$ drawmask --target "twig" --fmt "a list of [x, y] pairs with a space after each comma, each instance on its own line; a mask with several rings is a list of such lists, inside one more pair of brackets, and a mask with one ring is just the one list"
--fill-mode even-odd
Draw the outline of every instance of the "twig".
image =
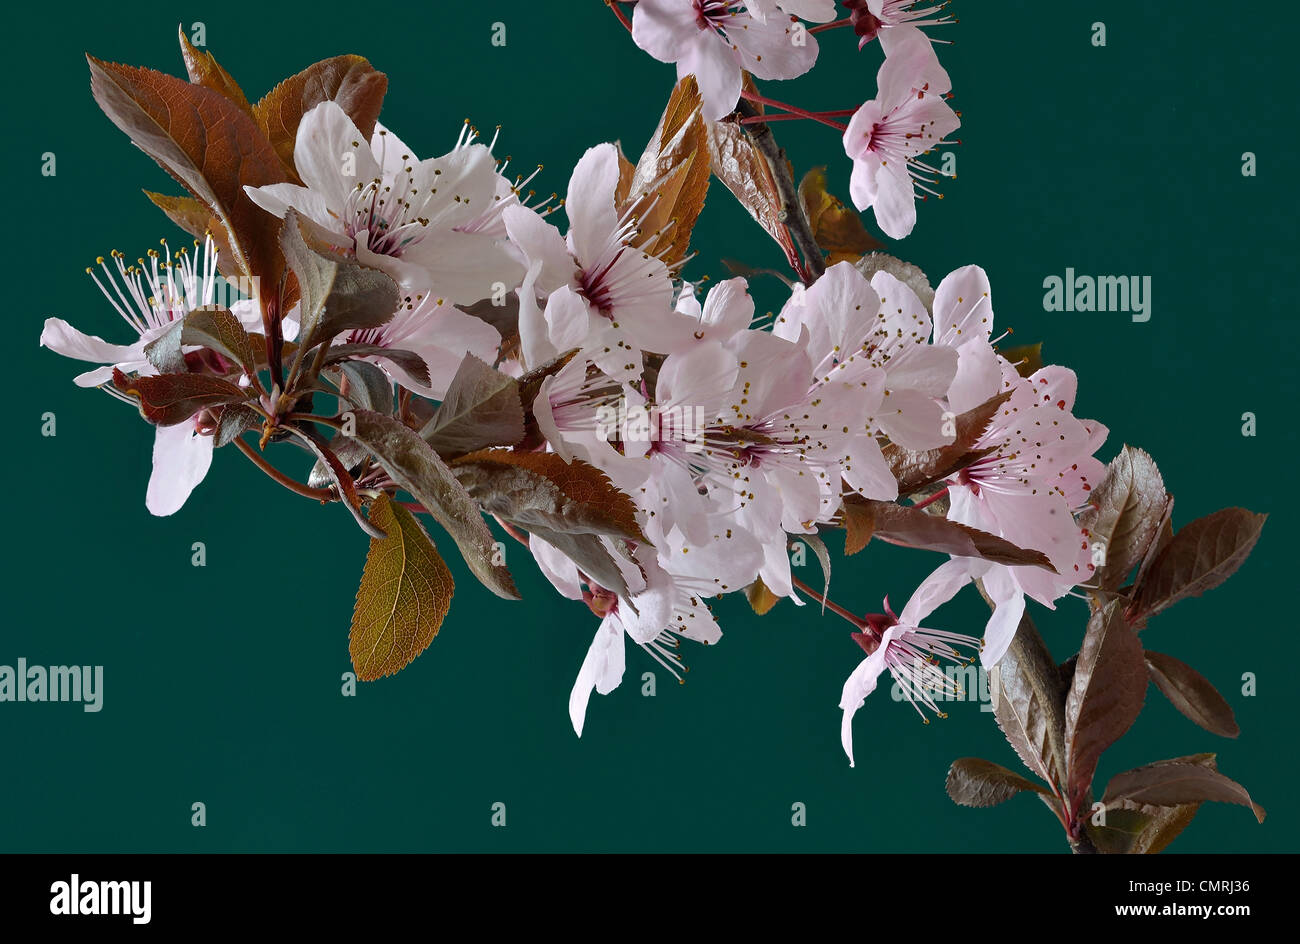
[[[821, 250], [813, 235], [810, 223], [798, 194], [784, 150], [777, 143], [769, 125], [761, 122], [742, 125], [767, 165], [775, 183], [781, 203], [781, 220], [803, 255], [803, 271], [797, 272], [804, 284], [811, 284], [825, 272], [825, 263]], [[737, 112], [744, 118], [761, 117], [761, 113], [748, 101], [741, 99], [737, 105]]]
[[325, 503], [337, 500], [333, 489], [316, 489], [298, 482], [274, 467], [250, 444], [241, 437], [237, 437], [232, 441], [251, 461], [276, 482], [299, 495]]

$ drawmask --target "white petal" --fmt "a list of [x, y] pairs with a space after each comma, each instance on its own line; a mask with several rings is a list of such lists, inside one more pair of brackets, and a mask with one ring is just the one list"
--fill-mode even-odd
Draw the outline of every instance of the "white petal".
[[206, 475], [212, 462], [213, 437], [196, 434], [191, 423], [181, 423], [176, 425], [157, 428], [153, 449], [153, 470], [147, 487], [146, 506], [151, 513], [158, 516], [171, 515], [181, 508], [193, 490]]

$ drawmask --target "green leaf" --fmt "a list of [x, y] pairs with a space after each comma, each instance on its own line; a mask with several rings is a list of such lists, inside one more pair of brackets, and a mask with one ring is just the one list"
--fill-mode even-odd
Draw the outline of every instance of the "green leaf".
[[374, 538], [383, 538], [385, 534], [362, 514], [362, 502], [347, 468], [313, 426], [302, 424], [282, 427], [290, 434], [302, 442], [317, 458], [317, 465], [322, 467], [332, 480], [335, 488], [336, 497], [340, 497], [360, 528]]
[[[861, 516], [870, 515], [873, 537], [897, 545], [932, 550], [957, 556], [974, 557], [1011, 566], [1038, 566], [1055, 572], [1049, 559], [1040, 551], [1021, 548], [998, 536], [940, 517], [928, 514], [922, 509], [848, 495], [843, 503], [859, 505], [850, 514]], [[855, 525], [860, 533], [865, 524], [861, 518]]]
[[1222, 736], [1234, 738], [1241, 734], [1232, 709], [1224, 698], [1206, 678], [1184, 663], [1170, 656], [1147, 650], [1145, 657], [1152, 681], [1180, 712], [1206, 730]]
[[440, 454], [448, 457], [466, 454], [494, 446], [515, 446], [525, 437], [525, 418], [517, 381], [493, 368], [470, 353], [465, 357], [450, 383], [439, 409], [419, 434]]
[[280, 235], [280, 243], [287, 263], [297, 277], [301, 295], [299, 348], [305, 351], [332, 340], [343, 332], [381, 327], [395, 316], [400, 300], [400, 291], [395, 282], [384, 272], [362, 266], [351, 260], [312, 248], [304, 237], [301, 217], [291, 208], [286, 214]]
[[1000, 804], [1018, 793], [1030, 791], [1049, 796], [1050, 792], [1046, 787], [1025, 778], [993, 762], [972, 757], [955, 760], [949, 770], [945, 784], [948, 795], [957, 804], [970, 807], [988, 807]]
[[430, 539], [413, 515], [382, 492], [369, 506], [372, 520], [387, 536], [371, 541], [354, 609], [348, 648], [358, 679], [368, 682], [394, 673], [408, 665], [430, 645], [448, 612], [454, 588], [453, 577]]
[[1151, 808], [1165, 808], [1206, 801], [1226, 802], [1244, 806], [1252, 810], [1258, 822], [1262, 823], [1266, 812], [1254, 802], [1245, 788], [1217, 771], [1213, 765], [1204, 763], [1204, 755], [1194, 755], [1190, 758], [1180, 758], [1131, 769], [1115, 775], [1109, 782], [1103, 801], [1106, 805], [1149, 812]]
[[1104, 564], [1097, 567], [1095, 576], [1098, 587], [1105, 590], [1116, 590], [1144, 558], [1151, 543], [1156, 539], [1168, 505], [1171, 501], [1154, 460], [1145, 451], [1125, 445], [1108, 467], [1104, 477], [1091, 492], [1088, 507], [1079, 518], [1079, 525], [1087, 534], [1090, 545], [1100, 544], [1104, 550]]
[[1084, 802], [1102, 753], [1129, 729], [1141, 710], [1147, 685], [1147, 671], [1142, 648], [1136, 634], [1124, 620], [1121, 600], [1114, 600], [1092, 614], [1078, 657], [1072, 681], [1065, 703], [1065, 742], [1068, 778], [1067, 787], [1073, 810], [1077, 813]]
[[1198, 596], [1222, 583], [1237, 570], [1249, 555], [1259, 537], [1267, 515], [1254, 513], [1240, 508], [1227, 508], [1192, 522], [1175, 533], [1172, 539], [1156, 558], [1134, 599], [1134, 613], [1143, 618], [1159, 613], [1181, 599]]
[[455, 541], [470, 569], [486, 587], [499, 596], [508, 599], [519, 599], [519, 594], [504, 564], [498, 564], [494, 539], [482, 517], [479, 508], [453, 473], [419, 435], [395, 419], [372, 411], [356, 410], [353, 437], [368, 448], [375, 458], [399, 486], [411, 494], [430, 513]]

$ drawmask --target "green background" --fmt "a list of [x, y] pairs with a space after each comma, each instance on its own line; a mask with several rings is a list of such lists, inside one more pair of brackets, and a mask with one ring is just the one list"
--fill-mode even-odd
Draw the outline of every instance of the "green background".
[[[83, 53], [182, 74], [175, 23], [205, 22], [208, 47], [253, 97], [315, 60], [350, 51], [365, 55], [392, 80], [383, 118], [422, 156], [448, 150], [464, 117], [483, 127], [503, 124], [500, 148], [520, 169], [544, 162], [537, 189], [561, 191], [584, 148], [618, 138], [635, 155], [649, 136], [673, 81], [672, 69], [642, 54], [599, 0], [357, 7], [355, 3], [177, 5], [164, 15], [96, 4], [27, 5], [8, 14], [5, 172], [8, 206], [9, 419], [2, 664], [103, 664], [106, 678], [102, 713], [66, 704], [0, 704], [0, 849], [13, 851], [612, 850], [1064, 851], [1057, 822], [1028, 796], [985, 811], [954, 807], [942, 789], [949, 761], [968, 754], [1017, 765], [988, 714], [954, 703], [947, 721], [923, 726], [911, 708], [878, 691], [856, 718], [858, 768], [850, 769], [839, 745], [839, 687], [861, 656], [841, 620], [785, 604], [759, 619], [740, 598], [719, 604], [723, 643], [689, 651], [690, 681], [643, 698], [639, 677], [654, 664], [631, 648], [623, 687], [591, 702], [583, 739], [572, 735], [566, 699], [596, 623], [583, 606], [558, 599], [522, 551], [510, 557], [525, 602], [496, 600], [454, 562], [459, 591], [435, 644], [400, 675], [341, 697], [350, 610], [367, 543], [341, 508], [321, 508], [279, 489], [229, 449], [180, 514], [153, 519], [143, 506], [153, 433], [127, 407], [70, 383], [80, 367], [36, 346], [43, 318], [53, 314], [116, 341], [124, 328], [81, 270], [110, 247], [135, 255], [176, 232], [139, 192], [176, 188], [91, 102]], [[1295, 151], [1277, 131], [1293, 84], [1295, 13], [1227, 16], [1221, 4], [957, 2], [960, 25], [935, 31], [965, 121], [946, 200], [922, 205], [915, 235], [894, 249], [933, 276], [974, 261], [988, 269], [998, 323], [1081, 375], [1078, 411], [1110, 425], [1107, 459], [1126, 441], [1153, 452], [1176, 499], [1176, 524], [1234, 503], [1273, 515], [1253, 557], [1230, 583], [1155, 620], [1146, 642], [1200, 668], [1231, 700], [1244, 734], [1228, 741], [1194, 727], [1153, 690], [1133, 732], [1103, 758], [1100, 778], [1142, 762], [1207, 750], [1271, 812], [1262, 827], [1243, 808], [1207, 805], [1174, 850], [1295, 851], [1293, 654], [1295, 399], [1293, 270]], [[879, 51], [831, 31], [813, 75], [763, 90], [809, 108], [847, 108], [873, 95]], [[1124, 314], [1044, 313], [1042, 279], [1072, 266], [1080, 273], [1151, 275], [1154, 317], [1137, 325]], [[938, 557], [875, 544], [836, 567], [832, 596], [861, 611], [906, 598]], [[782, 254], [717, 184], [696, 232], [689, 276], [725, 277], [720, 257], [780, 267]], [[835, 131], [799, 121], [775, 126], [798, 171], [828, 163], [833, 190], [846, 195], [849, 168]], [[1085, 606], [1068, 598], [1056, 613], [1035, 610], [1048, 642], [1061, 657], [1077, 649]], [[987, 612], [973, 592], [940, 611], [948, 628], [977, 632]], [[508, 828], [489, 826], [493, 802], [508, 804]], [[57, 438], [39, 436], [43, 412], [57, 413]], [[764, 308], [779, 304], [769, 280], [754, 287]], [[207, 803], [208, 826], [190, 826], [192, 802]], [[1258, 415], [1258, 437], [1240, 435], [1242, 412]], [[1258, 154], [1258, 177], [1241, 175], [1242, 152]], [[190, 566], [193, 541], [206, 542], [207, 567]], [[1258, 674], [1258, 696], [1241, 696], [1242, 673]], [[807, 827], [791, 827], [793, 802], [807, 804]], [[490, 45], [493, 21], [507, 24], [507, 46]], [[57, 154], [57, 177], [40, 176], [45, 151]], [[1109, 30], [1105, 48], [1090, 44], [1096, 20]]]

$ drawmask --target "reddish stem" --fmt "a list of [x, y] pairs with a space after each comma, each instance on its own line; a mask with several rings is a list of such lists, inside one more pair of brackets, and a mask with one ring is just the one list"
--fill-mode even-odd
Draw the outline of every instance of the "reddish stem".
[[243, 453], [271, 478], [291, 491], [303, 496], [323, 503], [335, 500], [336, 496], [332, 489], [316, 489], [298, 482], [276, 469], [250, 444], [241, 437], [236, 437], [233, 441], [239, 449]]
[[867, 624], [863, 620], [844, 608], [824, 597], [822, 593], [815, 590], [799, 579], [792, 576], [791, 580], [794, 587], [803, 591], [815, 599], [824, 602], [826, 607], [852, 624], [860, 631], [866, 630]]
[[946, 486], [937, 492], [921, 501], [911, 505], [911, 509], [922, 509], [944, 497], [948, 494], [948, 489]]
[[618, 5], [618, 0], [605, 0], [607, 6], [611, 9], [622, 24], [630, 33], [632, 30], [632, 24]]
[[[817, 113], [811, 112], [793, 105], [778, 101], [748, 90], [742, 90], [741, 97], [747, 100], [771, 107], [779, 108], [796, 116], [815, 121], [842, 131], [847, 130], [847, 125], [833, 121]], [[761, 116], [768, 120], [780, 120], [780, 116]]]
[[812, 27], [806, 31], [810, 34], [814, 34], [832, 29], [850, 25], [851, 23], [851, 17], [838, 20], [822, 24]]

